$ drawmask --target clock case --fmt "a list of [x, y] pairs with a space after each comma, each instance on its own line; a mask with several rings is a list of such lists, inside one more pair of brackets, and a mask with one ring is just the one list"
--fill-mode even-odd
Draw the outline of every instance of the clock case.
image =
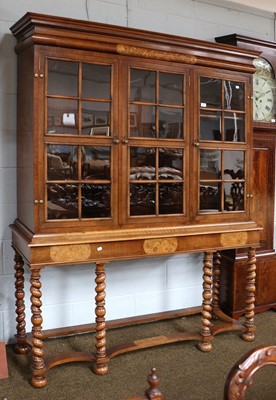
[[[274, 245], [274, 224], [275, 202], [275, 157], [276, 135], [276, 123], [268, 122], [253, 121], [253, 207], [254, 219], [264, 228], [260, 236], [260, 241], [261, 245], [256, 254], [257, 258], [256, 295], [255, 312], [261, 312], [270, 309], [276, 309], [276, 257]], [[223, 252], [222, 264], [221, 283], [220, 300], [221, 308], [227, 313], [236, 318], [240, 317], [244, 312], [244, 303], [245, 299], [243, 291], [243, 282], [245, 278], [246, 266], [246, 258], [245, 251], [241, 249], [237, 250]], [[237, 34], [232, 34], [215, 38], [216, 42], [240, 47], [244, 49], [260, 51], [259, 57], [261, 57], [268, 61], [272, 67], [275, 75], [276, 71], [276, 43], [257, 39]], [[273, 101], [276, 103], [276, 96]]]
[[275, 81], [274, 72], [272, 67], [268, 61], [261, 57], [259, 57], [253, 61], [256, 68], [256, 72], [253, 76], [253, 120], [257, 122], [275, 122]]

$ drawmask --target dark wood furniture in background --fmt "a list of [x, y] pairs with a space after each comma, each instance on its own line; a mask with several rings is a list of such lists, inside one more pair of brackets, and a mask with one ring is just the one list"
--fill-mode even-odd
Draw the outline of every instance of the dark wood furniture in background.
[[0, 342], [0, 380], [2, 379], [6, 379], [9, 377], [7, 360], [6, 351], [6, 347], [4, 342]]
[[[276, 309], [276, 256], [273, 242], [274, 238], [275, 171], [276, 123], [254, 121], [253, 117], [253, 167], [252, 171], [253, 177], [253, 217], [263, 228], [260, 237], [260, 247], [257, 251], [256, 305], [256, 311], [259, 312], [272, 308]], [[246, 265], [245, 252], [241, 250], [224, 253], [222, 262], [227, 268], [222, 269], [221, 279], [220, 304], [223, 310], [229, 314], [237, 318], [244, 313], [244, 304], [245, 298], [243, 288], [243, 280], [246, 272]], [[234, 34], [215, 38], [217, 42], [237, 46], [240, 48], [259, 51], [261, 57], [267, 60], [271, 65], [275, 73], [276, 71], [276, 43]], [[274, 115], [276, 112], [276, 92], [274, 88]]]
[[[252, 63], [258, 52], [236, 49], [230, 46], [128, 28], [31, 13], [27, 13], [10, 29], [17, 39], [18, 70], [18, 216], [12, 227], [12, 243], [15, 250], [17, 334], [16, 352], [23, 355], [32, 347], [33, 387], [47, 386], [46, 372], [51, 368], [62, 363], [77, 361], [93, 361], [95, 374], [107, 374], [109, 359], [128, 351], [185, 340], [197, 340], [201, 351], [210, 351], [212, 337], [225, 330], [243, 330], [243, 340], [252, 341], [255, 337], [254, 315], [255, 287], [255, 250], [259, 245], [259, 228], [252, 216], [252, 180], [251, 176], [252, 126], [250, 79], [255, 69]], [[106, 348], [105, 293], [105, 265], [108, 261], [204, 251], [203, 270], [202, 332], [179, 332]], [[42, 329], [41, 270], [46, 267], [73, 264], [96, 265], [96, 351], [45, 356], [43, 338], [47, 337]], [[247, 271], [243, 286], [246, 299], [245, 323], [241, 323], [223, 314], [218, 305], [221, 250], [247, 248]], [[30, 343], [25, 330], [24, 278], [24, 260], [31, 270], [32, 335]], [[213, 314], [221, 321], [216, 324]]]

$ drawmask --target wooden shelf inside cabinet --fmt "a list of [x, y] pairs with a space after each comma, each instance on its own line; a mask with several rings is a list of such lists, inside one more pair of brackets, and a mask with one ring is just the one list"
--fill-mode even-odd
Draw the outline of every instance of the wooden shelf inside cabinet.
[[[32, 386], [40, 388], [47, 385], [47, 371], [56, 365], [74, 361], [93, 361], [95, 374], [107, 374], [109, 360], [116, 355], [142, 348], [189, 340], [198, 341], [198, 346], [204, 353], [211, 350], [213, 337], [222, 331], [241, 330], [243, 339], [251, 342], [255, 337], [254, 315], [255, 289], [255, 253], [260, 244], [261, 228], [252, 216], [252, 198], [251, 157], [252, 151], [250, 81], [254, 70], [253, 61], [258, 52], [187, 38], [104, 24], [32, 13], [28, 13], [10, 28], [17, 40], [16, 50], [18, 57], [18, 133], [17, 138], [18, 182], [18, 214], [12, 226], [12, 244], [15, 250], [17, 335], [16, 352], [23, 355], [31, 349], [33, 356]], [[203, 291], [201, 328], [199, 332], [171, 333], [165, 336], [145, 339], [106, 348], [105, 295], [105, 264], [110, 261], [188, 253], [203, 252]], [[94, 353], [87, 352], [63, 354], [50, 358], [44, 355], [41, 291], [42, 270], [48, 266], [59, 266], [74, 263], [95, 265], [95, 310], [96, 344]], [[223, 314], [218, 303], [220, 289], [221, 251], [243, 249], [246, 253], [246, 270], [243, 292], [246, 298], [245, 320], [242, 324]], [[32, 333], [28, 336], [25, 330], [24, 275], [24, 261], [31, 271]]]

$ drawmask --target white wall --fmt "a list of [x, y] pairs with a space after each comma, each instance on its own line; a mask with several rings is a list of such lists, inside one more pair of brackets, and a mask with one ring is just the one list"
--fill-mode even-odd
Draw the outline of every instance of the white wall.
[[[9, 225], [16, 218], [16, 56], [13, 49], [16, 42], [8, 28], [28, 11], [96, 21], [163, 32], [214, 41], [214, 37], [232, 33], [238, 33], [267, 40], [274, 40], [274, 14], [224, 1], [208, 0], [61, 0], [14, 0], [10, 2], [0, 0], [0, 340], [12, 341], [15, 332], [14, 265]], [[202, 254], [178, 256], [110, 263], [107, 267], [107, 319], [114, 319], [200, 305], [201, 299]], [[82, 266], [47, 268], [42, 271], [43, 311], [45, 329], [94, 322], [94, 265]], [[26, 271], [26, 313], [29, 321], [29, 297], [28, 271]], [[29, 322], [26, 329], [30, 330]]]

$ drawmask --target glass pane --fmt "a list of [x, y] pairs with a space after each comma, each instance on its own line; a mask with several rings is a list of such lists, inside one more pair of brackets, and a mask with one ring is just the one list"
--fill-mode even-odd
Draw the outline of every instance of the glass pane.
[[230, 113], [225, 113], [224, 123], [225, 135], [225, 139], [226, 141], [239, 142], [244, 142], [245, 140], [245, 118], [244, 114]]
[[200, 211], [203, 212], [214, 212], [221, 211], [221, 189], [220, 191], [221, 184], [218, 182], [201, 182], [200, 185]]
[[178, 105], [183, 105], [183, 76], [174, 74], [164, 73], [160, 73], [159, 80], [159, 104]]
[[201, 111], [200, 120], [200, 139], [203, 140], [221, 141], [222, 140], [221, 129], [221, 113], [219, 112], [214, 113], [213, 111], [212, 113], [205, 111]]
[[[47, 145], [47, 180], [62, 180], [77, 179], [77, 169], [73, 165], [74, 161], [73, 159], [74, 149], [77, 146], [58, 145]], [[75, 161], [77, 164], [77, 153], [75, 156]]]
[[48, 98], [48, 107], [47, 132], [50, 134], [78, 134], [78, 105], [77, 101], [73, 100], [63, 99], [58, 99]]
[[244, 155], [245, 157], [244, 151], [224, 151], [224, 179], [244, 179]]
[[228, 110], [243, 110], [245, 109], [244, 98], [244, 83], [239, 82], [225, 81], [224, 84], [224, 108]]
[[111, 66], [100, 65], [86, 64], [84, 63], [82, 66], [82, 98], [107, 99], [111, 99]]
[[224, 184], [225, 200], [225, 204], [224, 206], [226, 211], [243, 211], [244, 209], [244, 183], [242, 182], [227, 182]]
[[130, 101], [148, 102], [153, 103], [155, 102], [156, 82], [156, 73], [153, 71], [134, 69], [130, 69]]
[[47, 193], [48, 199], [47, 203], [48, 213], [48, 219], [67, 219], [78, 218], [78, 189], [77, 185], [69, 184], [47, 184]]
[[174, 183], [172, 184], [159, 184], [159, 214], [183, 214], [183, 185]]
[[110, 180], [110, 166], [111, 152], [110, 147], [104, 146], [82, 146], [81, 151], [82, 155], [81, 160], [82, 167], [81, 168], [81, 179], [93, 180], [97, 179], [101, 179]]
[[130, 105], [130, 137], [156, 137], [155, 122], [155, 114], [156, 110], [155, 106], [135, 105]]
[[81, 184], [82, 201], [82, 205], [81, 218], [106, 218], [111, 216], [110, 212], [110, 208], [111, 192], [110, 194], [111, 184], [100, 185], [86, 184]]
[[82, 101], [82, 135], [104, 136], [108, 136], [111, 134], [110, 129], [110, 103], [100, 102], [96, 102]]
[[156, 191], [155, 184], [130, 184], [130, 215], [156, 215], [156, 210], [155, 206], [156, 204], [155, 199]]
[[201, 77], [200, 80], [200, 104], [201, 108], [222, 108], [222, 81], [218, 79], [214, 79], [206, 77]]
[[158, 178], [161, 179], [182, 180], [183, 174], [183, 149], [159, 148], [159, 163]]
[[72, 96], [77, 97], [78, 95], [78, 63], [58, 60], [53, 60], [49, 59], [48, 62], [48, 95]]
[[159, 107], [159, 138], [168, 138], [172, 139], [183, 138], [183, 109], [164, 107]]
[[155, 180], [155, 163], [156, 165], [155, 156], [155, 148], [131, 147], [130, 152], [130, 179], [133, 180], [141, 179], [142, 180]]
[[221, 179], [221, 151], [219, 150], [200, 150], [200, 179], [203, 180], [214, 180]]

